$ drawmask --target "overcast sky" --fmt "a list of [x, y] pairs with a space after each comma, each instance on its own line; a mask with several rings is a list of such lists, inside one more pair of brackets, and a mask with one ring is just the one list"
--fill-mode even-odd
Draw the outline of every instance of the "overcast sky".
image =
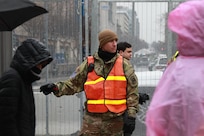
[[[142, 39], [149, 43], [151, 43], [154, 41], [164, 41], [164, 27], [165, 23], [164, 16], [168, 11], [168, 6], [166, 2], [135, 2], [135, 11], [137, 12], [140, 24], [140, 39]], [[124, 3], [116, 3], [119, 5], [128, 6], [126, 7], [132, 8], [132, 7], [131, 3], [126, 3], [122, 2]]]

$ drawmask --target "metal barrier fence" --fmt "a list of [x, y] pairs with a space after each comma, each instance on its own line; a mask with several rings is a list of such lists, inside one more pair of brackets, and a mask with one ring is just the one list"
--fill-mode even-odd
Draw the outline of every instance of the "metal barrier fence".
[[[45, 135], [55, 136], [64, 135], [72, 135], [78, 132], [81, 126], [81, 121], [80, 123], [81, 117], [81, 112], [83, 112], [80, 108], [81, 103], [80, 102], [80, 98], [74, 95], [75, 96], [67, 96], [59, 98], [57, 98], [53, 95], [45, 96], [41, 93], [37, 92], [33, 93], [35, 94], [36, 110], [37, 119], [36, 120], [36, 135], [42, 136]], [[48, 102], [48, 105], [45, 103]]]
[[[139, 78], [139, 91], [148, 93], [151, 98], [157, 83], [161, 75], [157, 75], [158, 70], [156, 64], [160, 58], [160, 54], [164, 54], [168, 60], [176, 50], [175, 43], [176, 36], [169, 31], [167, 27], [167, 19], [168, 13], [183, 0], [34, 0], [34, 2], [46, 8], [49, 12], [48, 14], [37, 17], [25, 23], [13, 31], [13, 52], [21, 41], [27, 38], [36, 38], [45, 43], [55, 60], [42, 72], [43, 77], [39, 82], [33, 83], [36, 107], [36, 114], [37, 118], [36, 123], [36, 135], [43, 136], [77, 135], [77, 133], [80, 129], [82, 124], [83, 110], [83, 103], [85, 99], [83, 93], [70, 96], [63, 96], [59, 98], [52, 95], [45, 96], [41, 93], [39, 93], [39, 86], [48, 82], [55, 82], [68, 79], [71, 74], [82, 61], [84, 57], [94, 53], [98, 48], [98, 40], [97, 36], [99, 31], [105, 28], [111, 29], [117, 33], [120, 41], [125, 41], [130, 43], [133, 47], [133, 56], [131, 61]], [[133, 136], [145, 136], [145, 132], [146, 128], [144, 123], [145, 117], [145, 113], [148, 107], [150, 100], [147, 103], [140, 107], [140, 111], [137, 116], [136, 127]]]

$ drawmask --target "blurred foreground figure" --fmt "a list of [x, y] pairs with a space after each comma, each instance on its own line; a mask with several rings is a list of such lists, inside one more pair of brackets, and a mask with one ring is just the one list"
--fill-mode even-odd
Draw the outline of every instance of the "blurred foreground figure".
[[168, 21], [168, 27], [174, 32], [178, 35], [177, 44], [177, 48], [179, 52], [179, 55], [176, 60], [169, 65], [163, 75], [155, 91], [150, 105], [146, 115], [147, 136], [203, 136], [204, 134], [204, 0], [193, 0], [182, 3], [169, 14]]
[[44, 45], [38, 41], [34, 39], [26, 39], [17, 49], [11, 63], [8, 71], [4, 73], [0, 79], [0, 136], [35, 136], [35, 106], [32, 85], [33, 82], [40, 79], [40, 74], [42, 69], [53, 60], [50, 54], [46, 49]]

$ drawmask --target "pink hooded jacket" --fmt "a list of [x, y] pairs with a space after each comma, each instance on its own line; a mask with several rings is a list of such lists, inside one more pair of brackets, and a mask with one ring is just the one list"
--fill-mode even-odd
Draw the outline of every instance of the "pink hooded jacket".
[[169, 14], [168, 21], [168, 28], [178, 35], [177, 46], [179, 53], [179, 55], [177, 59], [167, 67], [155, 90], [154, 94], [147, 112], [146, 115], [146, 128], [147, 126], [146, 135], [149, 136], [204, 136], [204, 0], [193, 0], [182, 3]]

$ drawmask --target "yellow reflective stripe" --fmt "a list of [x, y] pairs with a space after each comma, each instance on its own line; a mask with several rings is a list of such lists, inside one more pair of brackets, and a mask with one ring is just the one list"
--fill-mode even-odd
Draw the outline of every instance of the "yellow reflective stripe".
[[[126, 81], [126, 80], [125, 76], [108, 76], [106, 80], [113, 80], [122, 81]], [[102, 77], [98, 78], [97, 80], [93, 81], [89, 81], [85, 82], [85, 85], [95, 84], [99, 82], [104, 81], [104, 78]]]
[[93, 81], [89, 81], [85, 82], [85, 85], [94, 84], [95, 84], [99, 82], [104, 81], [104, 78], [102, 77], [98, 78], [97, 80]]
[[104, 104], [104, 99], [100, 99], [102, 100], [88, 100], [87, 103], [90, 104]]
[[122, 81], [126, 81], [126, 80], [125, 76], [108, 76], [106, 80], [115, 80]]
[[102, 99], [98, 100], [88, 100], [87, 103], [90, 104], [104, 104], [104, 100], [105, 102], [105, 104], [109, 104], [116, 105], [126, 104], [126, 99], [118, 100], [107, 100]]
[[177, 50], [173, 57], [174, 62], [175, 61], [179, 54], [179, 50], [178, 52]]
[[126, 99], [121, 99], [123, 100], [105, 100], [105, 104], [111, 104], [115, 105], [126, 104]]

